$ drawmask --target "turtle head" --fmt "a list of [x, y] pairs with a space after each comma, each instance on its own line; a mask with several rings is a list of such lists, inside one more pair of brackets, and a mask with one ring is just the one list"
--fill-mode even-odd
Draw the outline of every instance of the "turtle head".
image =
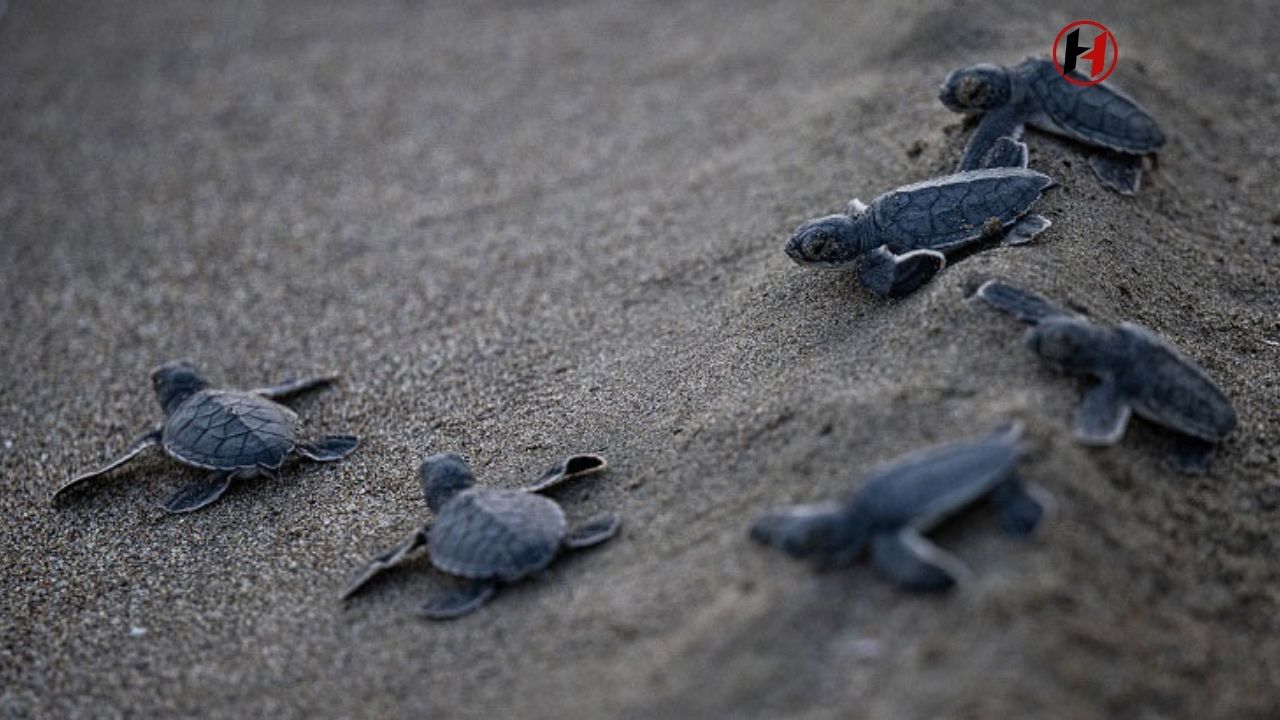
[[434, 513], [438, 513], [456, 494], [474, 485], [474, 476], [466, 460], [458, 454], [450, 452], [433, 455], [425, 459], [420, 468], [420, 479], [424, 495], [428, 505]]
[[786, 254], [795, 262], [802, 265], [825, 268], [835, 268], [845, 266], [855, 260], [865, 249], [860, 241], [859, 220], [844, 214], [836, 214], [809, 221], [798, 227], [786, 245]]
[[166, 413], [171, 413], [190, 396], [208, 387], [209, 383], [191, 361], [183, 359], [168, 362], [151, 371], [152, 384], [158, 401]]
[[845, 503], [827, 502], [816, 504], [795, 506], [765, 514], [755, 521], [750, 530], [750, 536], [753, 540], [778, 549], [796, 558], [811, 558], [825, 565], [848, 563], [855, 558], [869, 537], [871, 526], [860, 512]]
[[939, 98], [944, 105], [955, 112], [983, 112], [1008, 103], [1012, 95], [1012, 82], [1009, 71], [1005, 68], [994, 64], [982, 63], [954, 70], [946, 78], [939, 94]]
[[1080, 317], [1060, 316], [1042, 320], [1027, 331], [1024, 341], [1028, 349], [1050, 364], [1065, 372], [1081, 375], [1100, 375], [1105, 373], [1110, 337], [1109, 330]]

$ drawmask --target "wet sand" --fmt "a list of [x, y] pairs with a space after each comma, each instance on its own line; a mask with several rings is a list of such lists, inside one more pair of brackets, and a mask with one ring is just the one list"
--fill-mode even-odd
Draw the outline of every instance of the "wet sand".
[[[1096, 3], [1069, 11], [1044, 1], [983, 6], [879, 1], [835, 7], [789, 3], [557, 3], [461, 9], [414, 3], [12, 3], [0, 22], [0, 479], [1, 714], [16, 717], [1063, 717], [1277, 717], [1280, 673], [1280, 84], [1273, 53], [1280, 12], [1273, 3]], [[1040, 54], [1075, 14], [1106, 21], [1121, 42], [1114, 82], [1156, 114], [1170, 141], [1134, 199], [1101, 188], [1079, 146], [1029, 131], [1032, 165], [1060, 181], [1038, 206], [1055, 223], [1035, 244], [973, 254], [903, 301], [875, 300], [850, 275], [797, 268], [780, 250], [796, 223], [954, 167], [971, 128], [935, 100], [936, 87], [953, 66]], [[913, 597], [885, 584], [866, 566], [822, 575], [746, 541], [747, 522], [768, 506], [826, 498], [852, 489], [869, 466], [921, 445], [980, 433], [1009, 417], [1029, 426], [1024, 476], [1056, 494], [1059, 513], [1030, 543], [1002, 537], [990, 512], [945, 527], [939, 540], [976, 570], [972, 584], [942, 597]], [[449, 582], [418, 558], [344, 605], [335, 596], [356, 565], [427, 517], [413, 472], [421, 456], [446, 449], [467, 453], [484, 485], [517, 488], [568, 452], [603, 452], [613, 472], [555, 492], [573, 520], [616, 510], [626, 521], [618, 540], [564, 560], [462, 621], [435, 625], [412, 616], [414, 605]], [[1068, 439], [1082, 384], [1047, 370], [1020, 347], [1021, 326], [966, 296], [993, 275], [1024, 284], [1109, 321], [1132, 320], [1156, 329], [1201, 363], [1235, 402], [1241, 424], [1204, 477], [1177, 476], [1165, 464], [1171, 436], [1138, 421], [1118, 448], [1086, 450]], [[338, 370], [342, 385], [295, 402], [310, 432], [358, 432], [365, 445], [339, 466], [296, 465], [279, 481], [247, 481], [198, 514], [167, 517], [159, 502], [199, 474], [152, 454], [53, 510], [47, 496], [70, 475], [107, 459], [159, 416], [145, 373], [170, 357], [193, 357], [221, 384], [251, 388], [289, 375]]]

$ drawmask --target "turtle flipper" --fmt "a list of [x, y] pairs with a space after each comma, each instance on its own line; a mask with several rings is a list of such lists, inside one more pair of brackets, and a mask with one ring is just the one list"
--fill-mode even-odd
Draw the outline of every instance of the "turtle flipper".
[[1028, 213], [1006, 230], [1002, 242], [1005, 245], [1015, 246], [1031, 242], [1035, 237], [1051, 226], [1051, 221], [1041, 215], [1034, 213]]
[[958, 584], [973, 573], [958, 558], [942, 550], [919, 534], [914, 528], [906, 527], [895, 533], [881, 533], [872, 538], [871, 561], [878, 572], [906, 589], [914, 591], [934, 591], [943, 590]]
[[295, 451], [314, 462], [334, 462], [344, 458], [356, 449], [360, 441], [356, 436], [338, 435], [325, 437], [313, 442], [300, 443], [295, 446]]
[[109, 463], [99, 468], [75, 477], [57, 489], [51, 497], [51, 503], [54, 503], [68, 491], [84, 482], [102, 475], [122, 465], [131, 460], [144, 450], [160, 443], [162, 436], [162, 429], [158, 427], [135, 439], [124, 453]]
[[[1024, 122], [1024, 113], [1021, 107], [1012, 104], [985, 112], [974, 134], [966, 148], [957, 171], [964, 171], [995, 167], [1026, 167], [1025, 163], [1020, 165], [986, 164], [991, 161], [1007, 161], [1016, 159], [1011, 150], [1016, 149], [1002, 143], [1005, 138], [1014, 143], [1021, 145], [1018, 141], [1022, 133]], [[1021, 150], [1025, 154], [1025, 145]]]
[[440, 593], [430, 598], [419, 607], [419, 613], [427, 618], [435, 620], [445, 620], [457, 618], [473, 612], [492, 598], [496, 591], [496, 585], [493, 581], [481, 580], [471, 582], [459, 589]]
[[1035, 323], [1047, 317], [1072, 314], [1041, 296], [997, 280], [989, 280], [977, 289], [977, 296], [998, 310], [1013, 315], [1024, 322]]
[[1024, 536], [1033, 533], [1053, 507], [1052, 497], [1046, 491], [1015, 478], [1002, 482], [992, 493], [992, 502], [998, 507], [1001, 528], [1006, 534]]
[[1124, 195], [1134, 195], [1139, 189], [1143, 167], [1142, 156], [1112, 151], [1102, 151], [1090, 156], [1088, 162], [1094, 173], [1104, 185]]
[[429, 525], [416, 530], [402, 542], [372, 557], [352, 578], [345, 587], [341, 594], [339, 599], [346, 599], [355, 593], [374, 577], [383, 571], [400, 563], [414, 550], [427, 544]]
[[614, 537], [621, 527], [621, 520], [615, 515], [611, 513], [595, 519], [570, 531], [563, 540], [564, 547], [570, 549], [581, 549], [591, 547], [602, 543]]
[[868, 290], [881, 297], [896, 298], [910, 294], [926, 283], [945, 267], [946, 261], [942, 253], [931, 250], [915, 250], [898, 255], [881, 246], [864, 254], [859, 267], [859, 279]]
[[547, 470], [537, 481], [523, 489], [527, 492], [542, 492], [558, 485], [570, 479], [582, 477], [602, 472], [608, 468], [607, 461], [601, 456], [592, 454], [571, 455]]
[[1187, 437], [1180, 437], [1170, 459], [1174, 467], [1182, 473], [1194, 475], [1201, 475], [1208, 472], [1212, 453], [1216, 446], [1212, 443], [1195, 438]]
[[236, 473], [224, 471], [216, 471], [210, 475], [203, 481], [191, 484], [180, 489], [169, 498], [164, 504], [164, 509], [171, 513], [185, 513], [195, 511], [212, 503], [221, 497], [229, 487], [232, 480]]
[[270, 399], [282, 399], [306, 391], [327, 386], [337, 381], [341, 377], [337, 374], [326, 375], [307, 378], [286, 380], [274, 385], [251, 390], [250, 392]]
[[1103, 446], [1116, 444], [1123, 435], [1131, 414], [1131, 408], [1126, 399], [1122, 397], [1118, 383], [1113, 379], [1108, 379], [1097, 384], [1086, 392], [1076, 414], [1075, 438], [1085, 445]]
[[999, 137], [990, 147], [980, 163], [979, 168], [1001, 168], [1005, 167], [1018, 168], [1027, 168], [1029, 164], [1029, 152], [1026, 144], [1010, 136]]

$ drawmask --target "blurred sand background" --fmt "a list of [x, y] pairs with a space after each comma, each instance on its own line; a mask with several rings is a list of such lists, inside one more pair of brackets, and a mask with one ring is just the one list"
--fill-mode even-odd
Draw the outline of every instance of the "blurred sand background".
[[[1280, 713], [1280, 75], [1275, 63], [1280, 6], [1272, 2], [1082, 3], [601, 3], [247, 2], [11, 2], [0, 21], [0, 514], [0, 638], [0, 714], [7, 717], [329, 717], [1276, 718]], [[1032, 165], [1062, 183], [1038, 205], [1055, 225], [1033, 245], [973, 254], [903, 301], [877, 301], [848, 274], [798, 269], [780, 250], [796, 223], [954, 167], [968, 133], [935, 99], [937, 85], [953, 66], [1045, 53], [1060, 27], [1082, 16], [1107, 23], [1122, 50], [1113, 81], [1155, 113], [1171, 140], [1135, 199], [1103, 190], [1078, 146], [1029, 132]], [[771, 505], [825, 498], [851, 489], [869, 466], [921, 445], [980, 433], [1009, 416], [1030, 428], [1024, 475], [1057, 495], [1060, 513], [1035, 541], [1008, 540], [985, 512], [946, 528], [940, 539], [977, 571], [972, 585], [943, 597], [911, 597], [880, 581], [867, 566], [821, 575], [746, 541], [748, 520]], [[352, 569], [426, 517], [413, 470], [425, 453], [462, 450], [487, 486], [519, 487], [567, 452], [604, 452], [614, 472], [557, 492], [572, 519], [615, 509], [627, 522], [618, 541], [564, 561], [462, 621], [436, 625], [413, 617], [415, 603], [450, 581], [417, 559], [344, 606], [335, 596]], [[1021, 326], [966, 298], [975, 283], [998, 274], [1108, 319], [1144, 322], [1199, 360], [1235, 401], [1242, 422], [1205, 477], [1176, 476], [1163, 463], [1171, 436], [1138, 422], [1117, 449], [1084, 450], [1066, 435], [1083, 385], [1043, 368], [1020, 345]], [[170, 518], [158, 503], [197, 474], [154, 454], [52, 510], [47, 495], [71, 474], [106, 460], [159, 416], [145, 373], [160, 360], [194, 357], [216, 381], [241, 388], [308, 372], [342, 371], [342, 386], [295, 402], [311, 432], [359, 432], [364, 448], [340, 466], [297, 465], [279, 482], [245, 482], [208, 510]]]

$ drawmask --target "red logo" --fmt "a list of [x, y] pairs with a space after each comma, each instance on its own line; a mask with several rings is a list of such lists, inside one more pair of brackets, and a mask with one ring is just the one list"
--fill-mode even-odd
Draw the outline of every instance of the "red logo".
[[[1078, 20], [1067, 25], [1058, 34], [1054, 41], [1052, 57], [1056, 68], [1066, 81], [1079, 86], [1090, 86], [1101, 82], [1107, 78], [1114, 69], [1119, 55], [1118, 44], [1113, 33], [1102, 24], [1091, 20]], [[1080, 71], [1087, 67], [1087, 74]], [[1082, 33], [1087, 35], [1082, 39]]]

